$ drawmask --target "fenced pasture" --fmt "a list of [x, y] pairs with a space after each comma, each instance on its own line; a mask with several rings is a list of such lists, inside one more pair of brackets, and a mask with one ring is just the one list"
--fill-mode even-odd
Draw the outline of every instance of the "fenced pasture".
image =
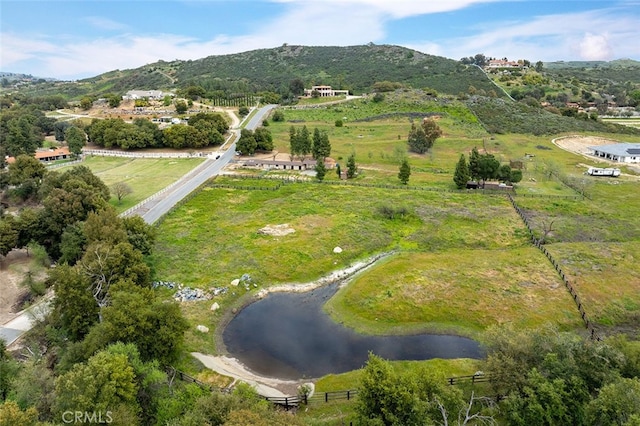
[[[166, 187], [194, 168], [204, 160], [202, 159], [188, 159], [162, 158], [151, 159], [93, 156], [87, 156], [81, 164], [89, 168], [108, 186], [118, 182], [124, 182], [132, 189], [132, 193], [123, 198], [120, 204], [113, 193], [110, 202], [119, 212], [124, 211]], [[70, 165], [56, 169], [63, 172]]]

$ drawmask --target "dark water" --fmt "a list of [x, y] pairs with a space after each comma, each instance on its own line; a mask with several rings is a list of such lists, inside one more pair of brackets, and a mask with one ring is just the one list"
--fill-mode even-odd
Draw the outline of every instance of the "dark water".
[[333, 373], [340, 373], [363, 367], [370, 351], [386, 359], [395, 360], [422, 360], [434, 358], [479, 358], [483, 355], [478, 343], [471, 339], [455, 336], [425, 334], [405, 336], [369, 336], [359, 334], [332, 321], [322, 310], [323, 303], [335, 293], [337, 287], [333, 285], [305, 293], [275, 293], [242, 309], [223, 331], [223, 339], [228, 352], [254, 371], [263, 375], [288, 379], [314, 378]]

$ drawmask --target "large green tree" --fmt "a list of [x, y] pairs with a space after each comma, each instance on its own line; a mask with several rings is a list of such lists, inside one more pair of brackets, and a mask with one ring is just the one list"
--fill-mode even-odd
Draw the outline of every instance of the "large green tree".
[[242, 129], [240, 138], [236, 144], [236, 150], [245, 155], [253, 155], [256, 150], [258, 145], [255, 137], [254, 132], [248, 129]]
[[458, 189], [462, 189], [465, 188], [467, 182], [469, 181], [470, 177], [469, 167], [467, 163], [465, 155], [461, 154], [460, 158], [456, 166], [453, 179]]
[[321, 131], [317, 128], [315, 128], [313, 133], [312, 146], [312, 154], [314, 159], [319, 160], [324, 160], [331, 155], [331, 145], [326, 131]]
[[81, 129], [75, 126], [71, 126], [65, 130], [65, 136], [69, 150], [72, 154], [78, 155], [82, 153], [82, 149], [86, 144], [86, 136], [85, 132]]
[[427, 139], [423, 129], [421, 126], [417, 126], [413, 123], [408, 138], [408, 146], [410, 151], [420, 154], [424, 154], [428, 151], [429, 147]]
[[55, 292], [55, 297], [53, 301], [52, 318], [53, 324], [65, 332], [66, 336], [73, 342], [81, 341], [91, 328], [98, 320], [98, 305], [92, 295], [90, 278], [79, 269], [63, 264], [51, 270], [48, 280]]
[[134, 371], [125, 354], [102, 351], [90, 358], [87, 362], [74, 365], [72, 369], [58, 377], [55, 382], [56, 397], [55, 412], [57, 421], [66, 421], [62, 416], [66, 412], [102, 412], [103, 419], [107, 417], [107, 411], [113, 414], [116, 409], [123, 405], [135, 413], [140, 410], [135, 397], [138, 391]]
[[480, 155], [476, 147], [474, 147], [471, 152], [469, 156], [469, 173], [472, 180], [476, 181], [480, 179]]

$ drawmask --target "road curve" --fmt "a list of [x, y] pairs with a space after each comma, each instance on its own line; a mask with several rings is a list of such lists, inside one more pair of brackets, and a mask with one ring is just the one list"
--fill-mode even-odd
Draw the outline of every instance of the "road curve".
[[[234, 158], [236, 150], [236, 143], [240, 136], [240, 129], [235, 129], [230, 146], [217, 159], [210, 156], [202, 164], [192, 171], [188, 173], [175, 183], [149, 198], [135, 208], [122, 214], [125, 216], [137, 215], [141, 216], [146, 223], [151, 224], [156, 222], [167, 213], [179, 202], [209, 179], [215, 176]], [[250, 118], [245, 127], [246, 129], [253, 130], [260, 126], [271, 110], [278, 106], [271, 104], [259, 108]]]

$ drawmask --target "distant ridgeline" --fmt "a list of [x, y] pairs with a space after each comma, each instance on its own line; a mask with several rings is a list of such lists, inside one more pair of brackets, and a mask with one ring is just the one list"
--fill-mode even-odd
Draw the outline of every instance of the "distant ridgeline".
[[211, 56], [197, 60], [165, 62], [161, 61], [131, 70], [116, 70], [80, 81], [81, 85], [73, 83], [58, 83], [39, 87], [37, 94], [60, 93], [76, 99], [88, 94], [99, 96], [108, 93], [124, 93], [129, 90], [159, 90], [184, 89], [196, 85], [204, 88], [210, 98], [234, 99], [233, 94], [249, 95], [267, 91], [282, 94], [293, 91], [292, 82], [299, 79], [305, 87], [320, 83], [359, 94], [371, 92], [375, 83], [387, 81], [406, 87], [421, 89], [429, 88], [439, 93], [454, 95], [468, 92], [470, 85], [479, 91], [489, 92], [497, 89], [477, 67], [463, 64], [456, 60], [426, 54], [400, 46], [367, 44], [362, 46], [332, 47], [295, 46], [285, 45], [276, 48], [255, 50], [236, 54]]

